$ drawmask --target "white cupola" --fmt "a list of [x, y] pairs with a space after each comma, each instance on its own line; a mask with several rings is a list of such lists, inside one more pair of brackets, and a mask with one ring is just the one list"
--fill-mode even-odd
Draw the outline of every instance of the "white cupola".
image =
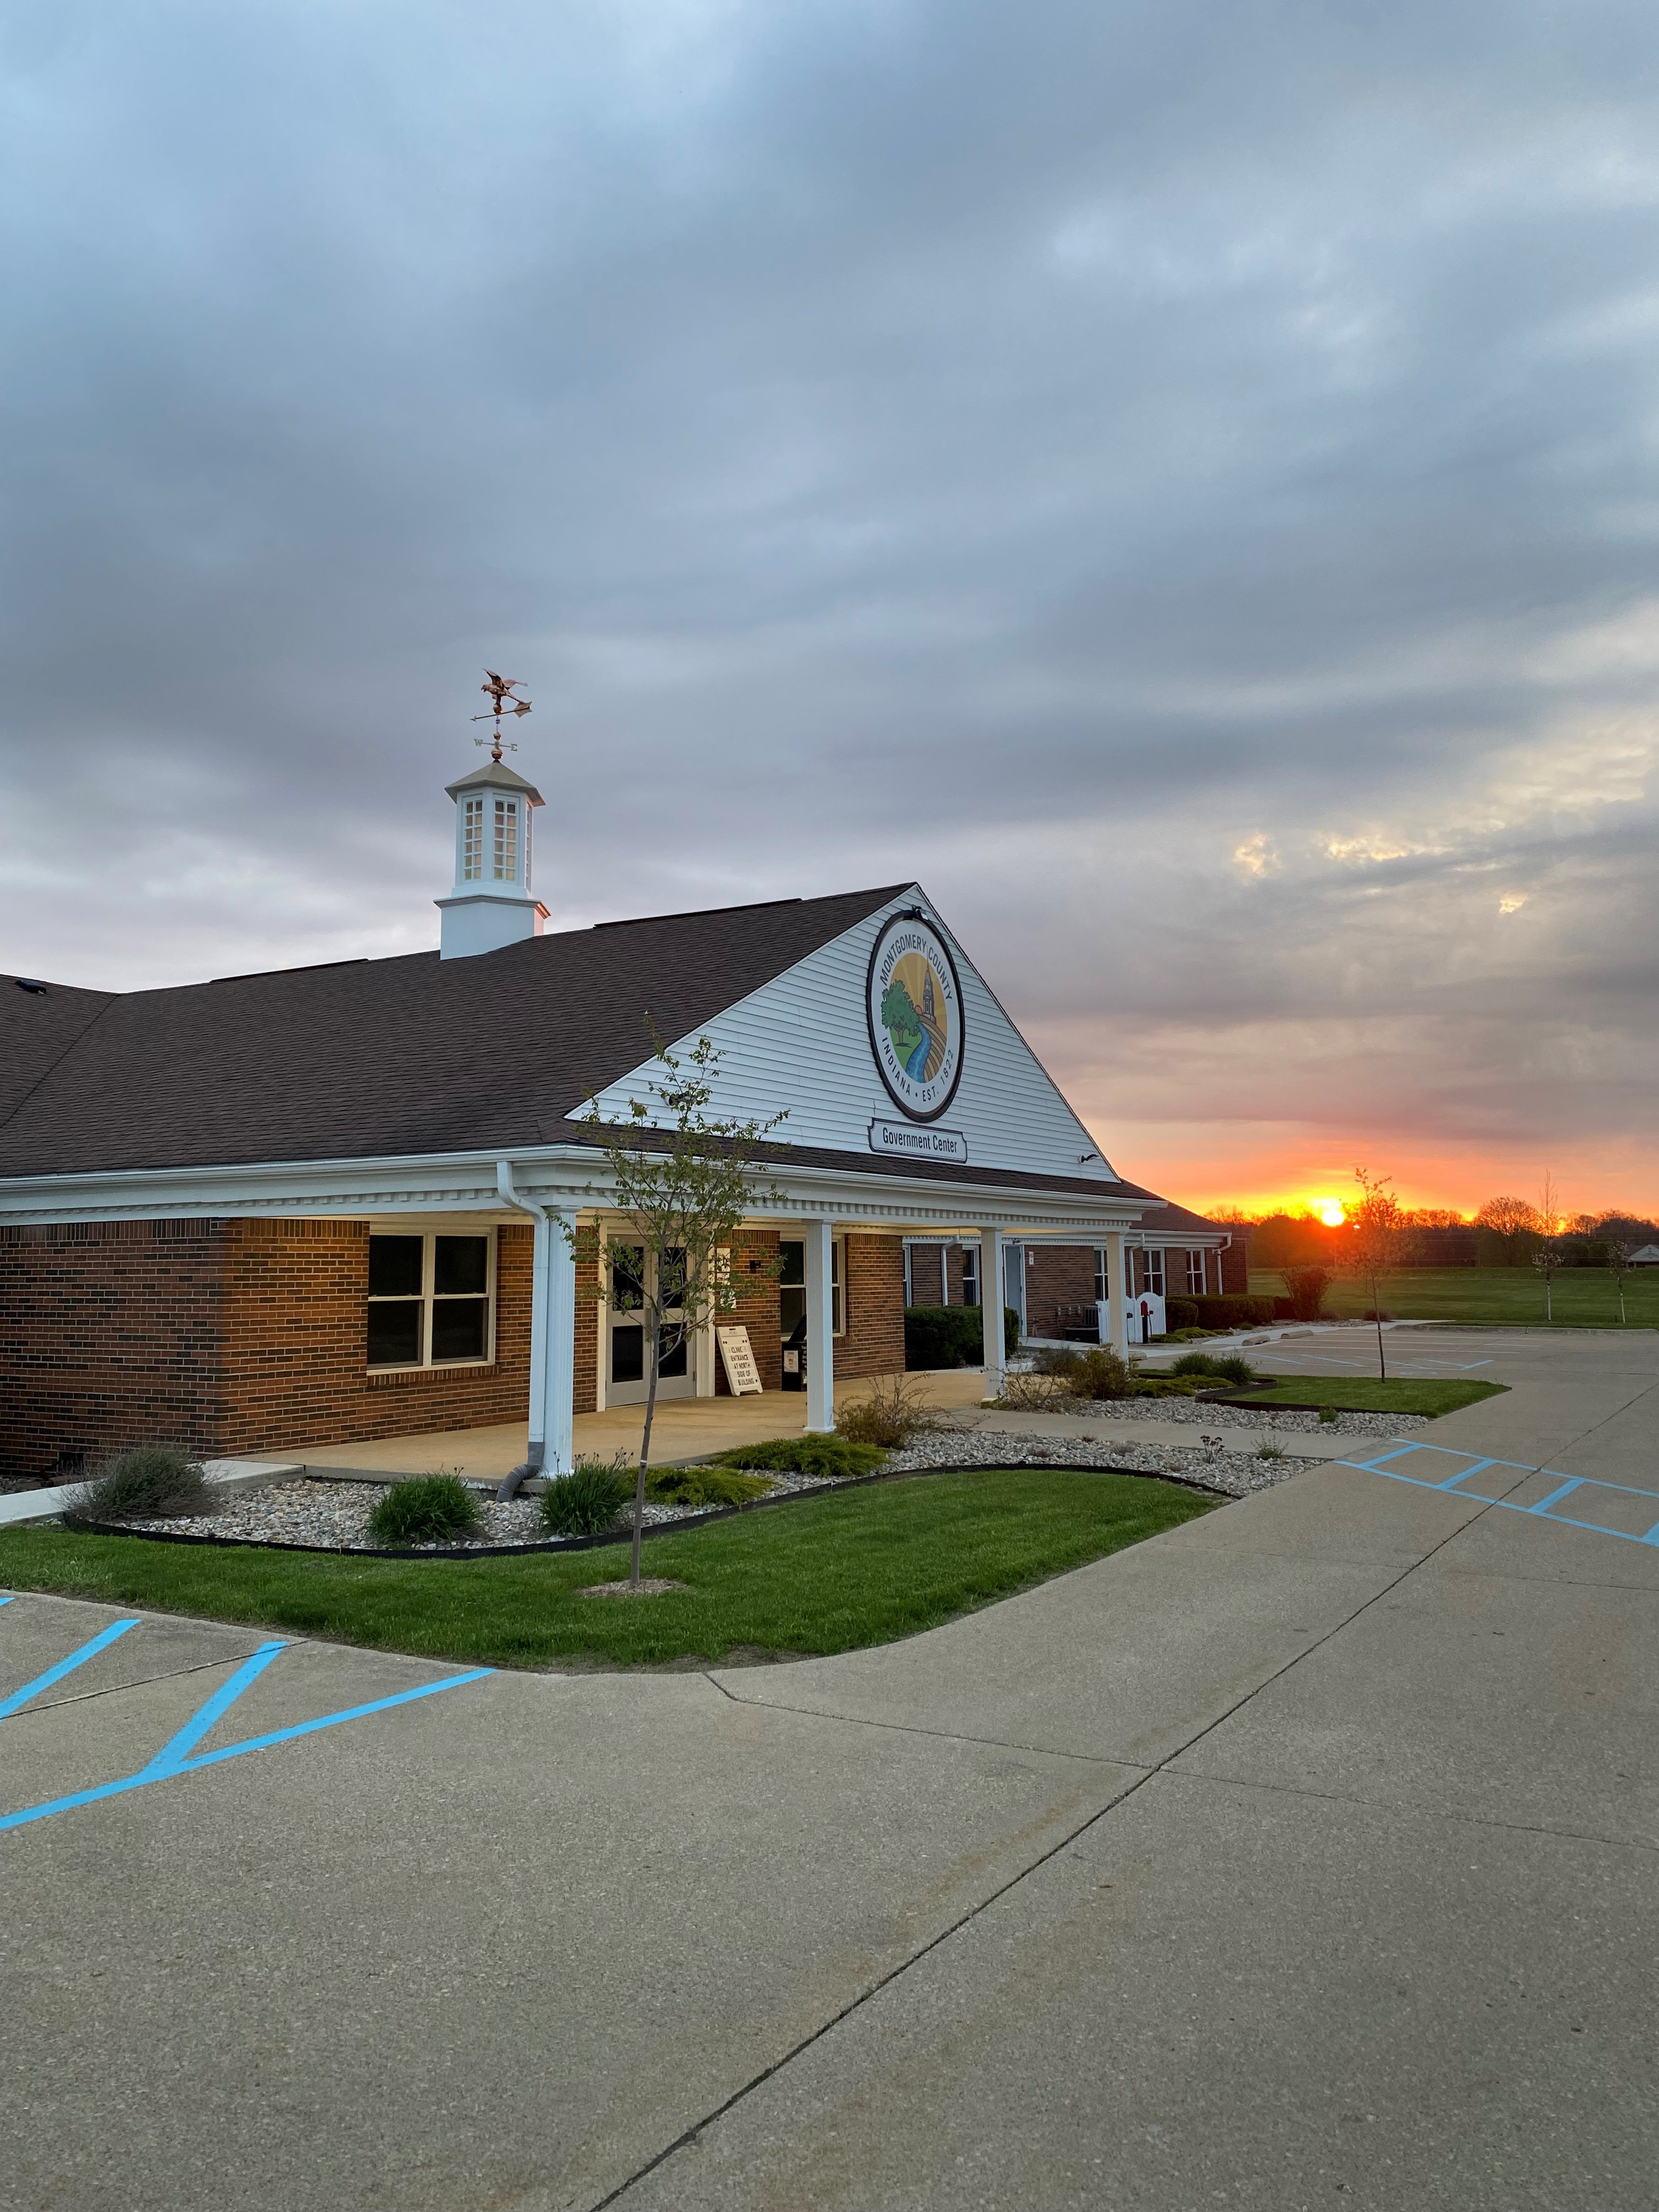
[[531, 813], [544, 801], [532, 785], [497, 758], [446, 787], [457, 806], [454, 883], [450, 895], [435, 902], [441, 912], [441, 957], [447, 958], [482, 954], [541, 934], [548, 911], [531, 893]]

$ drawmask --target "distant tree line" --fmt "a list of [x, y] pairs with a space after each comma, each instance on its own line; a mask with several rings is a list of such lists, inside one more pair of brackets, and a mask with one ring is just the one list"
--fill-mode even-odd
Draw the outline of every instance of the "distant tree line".
[[[1617, 1253], [1659, 1241], [1659, 1222], [1616, 1211], [1558, 1218], [1552, 1236], [1540, 1209], [1530, 1201], [1510, 1194], [1487, 1200], [1471, 1218], [1449, 1209], [1400, 1209], [1400, 1265], [1419, 1267], [1529, 1266], [1547, 1246], [1559, 1267], [1607, 1267]], [[1248, 1233], [1250, 1266], [1262, 1269], [1323, 1267], [1336, 1272], [1350, 1269], [1356, 1231], [1352, 1219], [1330, 1227], [1306, 1208], [1251, 1218], [1231, 1208], [1211, 1218], [1232, 1220]]]

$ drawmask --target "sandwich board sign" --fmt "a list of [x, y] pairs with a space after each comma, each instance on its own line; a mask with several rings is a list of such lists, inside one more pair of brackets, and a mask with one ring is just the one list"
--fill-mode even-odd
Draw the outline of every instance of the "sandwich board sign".
[[716, 1335], [726, 1378], [732, 1395], [763, 1394], [763, 1388], [745, 1326], [718, 1327]]

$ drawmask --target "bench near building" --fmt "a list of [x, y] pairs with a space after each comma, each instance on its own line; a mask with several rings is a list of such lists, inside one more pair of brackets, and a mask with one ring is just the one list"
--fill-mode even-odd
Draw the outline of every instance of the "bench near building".
[[[441, 950], [116, 994], [26, 978], [0, 979], [0, 1465], [9, 1475], [69, 1474], [95, 1454], [140, 1439], [181, 1440], [204, 1456], [266, 1455], [526, 1419], [531, 1458], [568, 1468], [578, 1417], [643, 1396], [642, 1330], [595, 1296], [600, 1267], [629, 1264], [584, 1102], [622, 1115], [651, 1069], [650, 1028], [684, 1049], [707, 1035], [723, 1054], [714, 1114], [787, 1120], [764, 1169], [775, 1199], [746, 1223], [731, 1266], [764, 1389], [782, 1387], [786, 1338], [805, 1342], [806, 1426], [832, 1426], [834, 1381], [902, 1370], [905, 1300], [984, 1301], [986, 1387], [1000, 1386], [1005, 1295], [1042, 1334], [1060, 1306], [1103, 1301], [1110, 1337], [1127, 1342], [1133, 1298], [1198, 1267], [1220, 1273], [1227, 1233], [1118, 1178], [918, 884], [645, 919], [550, 935], [530, 884], [534, 787], [497, 759], [456, 782], [456, 879], [441, 908]], [[727, 1388], [711, 1331], [692, 1338], [660, 1385], [664, 1398], [715, 1398]], [[587, 1231], [580, 1265], [564, 1229]]]

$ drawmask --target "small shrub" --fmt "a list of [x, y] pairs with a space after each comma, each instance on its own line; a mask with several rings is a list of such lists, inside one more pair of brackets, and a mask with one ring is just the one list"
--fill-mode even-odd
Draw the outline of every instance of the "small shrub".
[[400, 1479], [387, 1488], [372, 1510], [368, 1522], [369, 1532], [383, 1544], [406, 1545], [453, 1540], [473, 1530], [478, 1520], [478, 1501], [475, 1493], [453, 1474], [440, 1472]]
[[179, 1447], [151, 1444], [134, 1447], [106, 1461], [87, 1483], [78, 1488], [63, 1517], [70, 1526], [84, 1522], [138, 1518], [181, 1517], [211, 1513], [214, 1501], [203, 1468]]
[[1267, 1461], [1283, 1461], [1288, 1456], [1283, 1448], [1275, 1443], [1264, 1442], [1257, 1449], [1255, 1455], [1258, 1459]]
[[1136, 1397], [1161, 1398], [1175, 1397], [1189, 1398], [1202, 1386], [1195, 1378], [1164, 1376], [1139, 1376], [1133, 1378], [1129, 1385], [1128, 1395]]
[[602, 1533], [619, 1521], [635, 1487], [624, 1470], [623, 1455], [613, 1461], [579, 1460], [570, 1474], [547, 1480], [540, 1498], [542, 1525], [551, 1535], [592, 1535]]
[[775, 1486], [765, 1475], [750, 1474], [724, 1468], [703, 1466], [664, 1469], [653, 1474], [648, 1483], [649, 1495], [660, 1500], [696, 1507], [731, 1506], [747, 1503], [768, 1494]]
[[1302, 1322], [1315, 1322], [1322, 1316], [1323, 1297], [1335, 1277], [1330, 1270], [1316, 1266], [1285, 1268], [1283, 1278], [1291, 1308], [1291, 1317]]
[[1198, 1314], [1195, 1304], [1189, 1297], [1170, 1296], [1165, 1301], [1166, 1333], [1170, 1335], [1179, 1336], [1203, 1333], [1198, 1327]]
[[1057, 1412], [1075, 1402], [1075, 1395], [1062, 1376], [1041, 1371], [1006, 1374], [1002, 1395], [992, 1402], [1000, 1409], [1034, 1412]]
[[1237, 1355], [1218, 1356], [1197, 1352], [1188, 1352], [1172, 1363], [1170, 1371], [1173, 1376], [1211, 1380], [1240, 1385], [1257, 1380], [1256, 1373], [1249, 1362]]
[[1333, 1407], [1326, 1407], [1319, 1409], [1319, 1421], [1322, 1425], [1336, 1425], [1339, 1419], [1338, 1410]]
[[791, 1472], [837, 1480], [874, 1474], [883, 1464], [887, 1455], [878, 1448], [838, 1435], [811, 1434], [770, 1440], [726, 1450], [713, 1455], [714, 1465], [740, 1469]]
[[902, 1375], [875, 1382], [870, 1395], [846, 1406], [836, 1417], [836, 1435], [852, 1443], [890, 1449], [904, 1448], [919, 1434], [933, 1432], [944, 1425], [939, 1413], [925, 1401], [921, 1382]]
[[1065, 1370], [1073, 1395], [1089, 1400], [1122, 1398], [1132, 1395], [1133, 1371], [1127, 1361], [1113, 1346], [1096, 1346], [1080, 1351], [1074, 1364]]
[[[981, 1308], [912, 1306], [904, 1310], [906, 1368], [911, 1371], [981, 1365], [983, 1361], [983, 1323]], [[1018, 1316], [1014, 1308], [1004, 1308], [1005, 1355], [1012, 1355], [1018, 1343]]]

